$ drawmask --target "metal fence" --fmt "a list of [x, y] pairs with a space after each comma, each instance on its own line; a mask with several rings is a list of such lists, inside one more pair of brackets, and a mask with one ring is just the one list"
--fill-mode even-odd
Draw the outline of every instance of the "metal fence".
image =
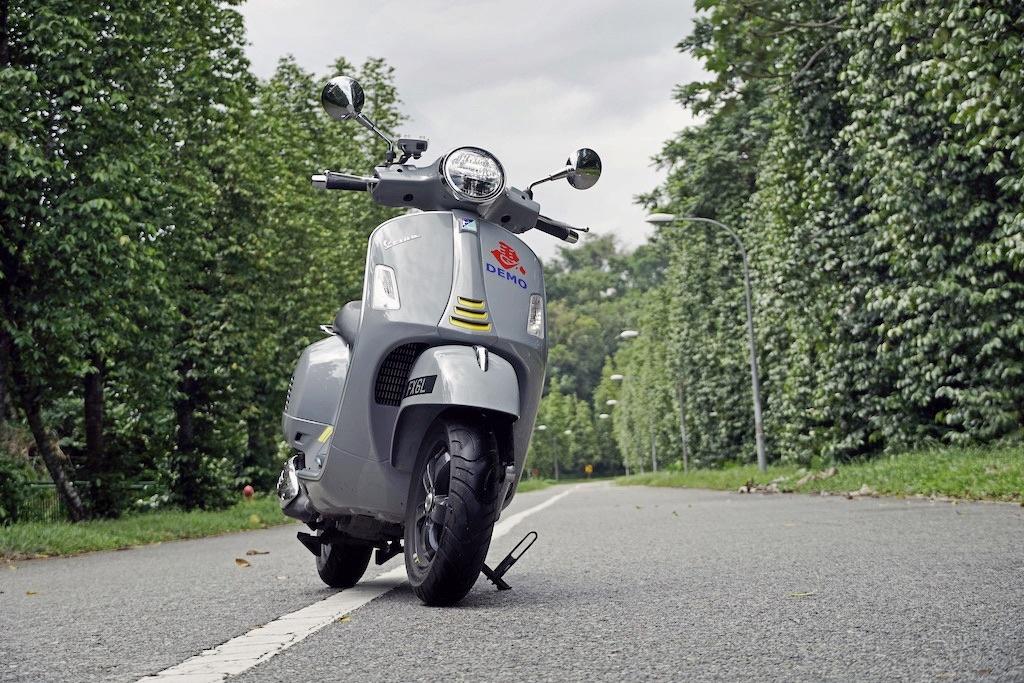
[[[57, 522], [70, 520], [65, 503], [58, 493], [55, 485], [51, 482], [27, 482], [28, 494], [22, 504], [18, 508], [18, 522]], [[149, 496], [156, 492], [156, 482], [140, 482], [126, 487], [133, 499]], [[87, 486], [87, 482], [75, 482], [76, 486], [80, 488]]]
[[51, 482], [29, 482], [26, 498], [18, 508], [18, 521], [26, 521], [49, 522], [64, 521], [69, 519], [66, 507], [56, 490], [56, 486]]

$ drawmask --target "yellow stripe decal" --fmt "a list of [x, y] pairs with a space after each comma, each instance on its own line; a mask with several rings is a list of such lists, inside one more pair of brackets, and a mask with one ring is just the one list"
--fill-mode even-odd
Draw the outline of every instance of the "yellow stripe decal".
[[333, 432], [333, 427], [328, 425], [323, 431], [319, 437], [317, 442], [325, 443], [330, 437]]
[[491, 327], [490, 323], [485, 324], [462, 321], [451, 315], [450, 322], [455, 326], [474, 331], [490, 331]]
[[465, 318], [484, 321], [487, 320], [488, 316], [487, 312], [476, 312], [467, 310], [460, 306], [456, 306], [456, 315]]
[[483, 311], [485, 308], [485, 301], [469, 299], [462, 297], [457, 297], [457, 301], [458, 305], [463, 307]]

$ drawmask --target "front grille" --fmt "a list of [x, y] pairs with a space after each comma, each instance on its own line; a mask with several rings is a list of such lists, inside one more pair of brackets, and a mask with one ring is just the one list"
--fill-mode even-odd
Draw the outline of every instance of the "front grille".
[[402, 400], [412, 366], [419, 354], [428, 346], [424, 343], [411, 343], [397, 347], [386, 357], [379, 370], [375, 385], [375, 401], [380, 405], [398, 406]]
[[293, 374], [290, 380], [286, 396], [285, 412], [290, 412], [293, 387], [295, 378]]

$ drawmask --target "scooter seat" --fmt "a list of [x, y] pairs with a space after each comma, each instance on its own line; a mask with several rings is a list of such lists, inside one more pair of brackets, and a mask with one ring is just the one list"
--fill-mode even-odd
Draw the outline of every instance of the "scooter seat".
[[354, 344], [354, 341], [358, 334], [361, 314], [362, 303], [361, 299], [347, 303], [339, 309], [336, 315], [334, 325], [335, 332], [339, 334], [350, 346]]

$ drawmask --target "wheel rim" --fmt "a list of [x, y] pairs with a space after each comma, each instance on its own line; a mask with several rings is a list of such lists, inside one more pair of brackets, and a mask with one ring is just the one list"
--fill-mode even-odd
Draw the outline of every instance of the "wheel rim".
[[433, 454], [427, 459], [419, 486], [419, 493], [417, 497], [416, 512], [413, 532], [415, 547], [414, 561], [417, 566], [424, 569], [428, 567], [436, 554], [444, 533], [444, 526], [449, 507], [448, 499], [450, 490], [451, 458], [447, 445], [439, 445]]

